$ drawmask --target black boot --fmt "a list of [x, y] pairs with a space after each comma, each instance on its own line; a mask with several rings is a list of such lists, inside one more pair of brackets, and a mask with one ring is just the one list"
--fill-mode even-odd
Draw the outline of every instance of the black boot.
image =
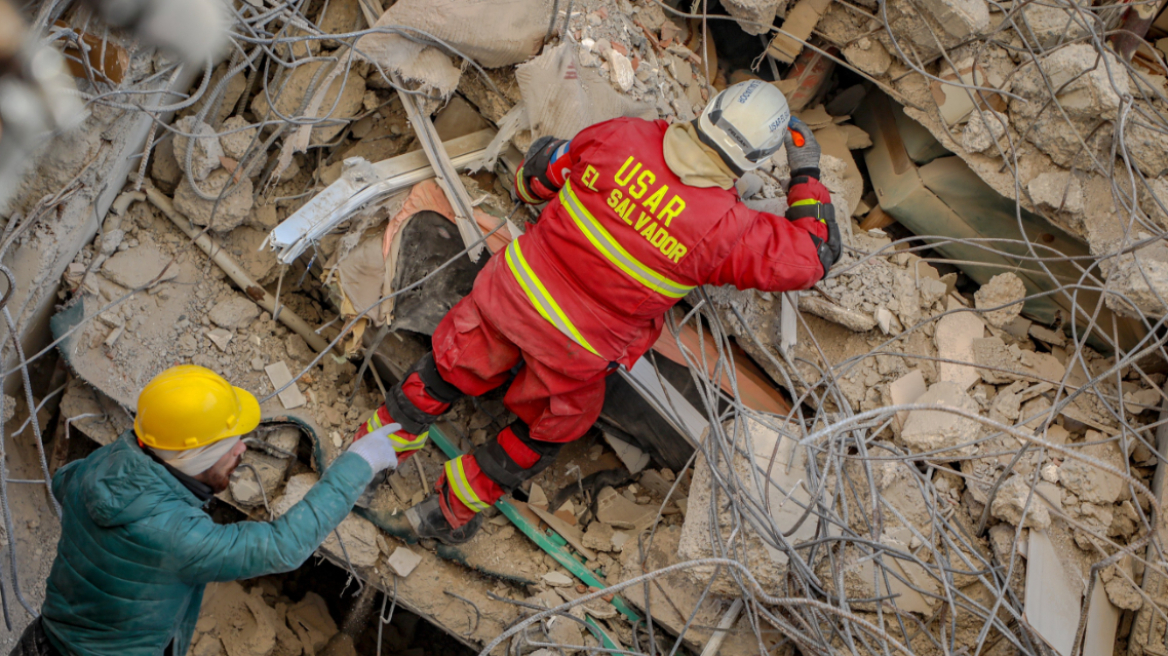
[[415, 534], [419, 538], [433, 538], [449, 545], [455, 545], [467, 542], [476, 534], [483, 521], [481, 514], [477, 514], [466, 524], [457, 528], [453, 528], [445, 517], [440, 506], [439, 495], [432, 494], [416, 505], [408, 509], [405, 514], [407, 519]]

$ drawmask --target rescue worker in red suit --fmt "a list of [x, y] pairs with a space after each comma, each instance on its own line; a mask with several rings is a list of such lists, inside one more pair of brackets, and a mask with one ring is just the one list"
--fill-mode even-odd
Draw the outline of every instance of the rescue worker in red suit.
[[[807, 125], [791, 119], [784, 96], [772, 84], [754, 80], [734, 85], [715, 96], [698, 120], [681, 124], [622, 117], [593, 125], [567, 141], [544, 137], [534, 143], [516, 177], [516, 192], [525, 203], [548, 203], [536, 224], [488, 262], [477, 278], [472, 292], [447, 313], [433, 335], [432, 348], [387, 395], [386, 402], [357, 433], [357, 438], [395, 421], [403, 428], [391, 437], [402, 461], [425, 445], [428, 426], [463, 395], [479, 396], [512, 380], [503, 402], [519, 419], [471, 453], [446, 462], [435, 493], [405, 513], [415, 534], [453, 544], [469, 540], [481, 524], [480, 512], [548, 466], [564, 443], [580, 438], [596, 421], [603, 405], [606, 377], [622, 366], [630, 367], [658, 340], [666, 311], [696, 286], [710, 284], [775, 291], [804, 290], [823, 278], [840, 254], [840, 240], [828, 191], [819, 181], [820, 149]], [[733, 182], [746, 171], [759, 167], [785, 144], [791, 171], [786, 218], [752, 210], [738, 199]]]

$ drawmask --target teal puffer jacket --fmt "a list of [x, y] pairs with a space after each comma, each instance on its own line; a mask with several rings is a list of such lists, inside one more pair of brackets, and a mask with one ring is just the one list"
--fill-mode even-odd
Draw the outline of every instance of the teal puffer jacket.
[[62, 531], [42, 610], [45, 631], [60, 653], [75, 656], [157, 656], [174, 640], [174, 655], [187, 653], [206, 583], [243, 579], [292, 570], [300, 566], [346, 516], [374, 473], [368, 463], [356, 454], [342, 454], [302, 500], [276, 521], [217, 525], [202, 509], [198, 498], [142, 451], [131, 431], [82, 460], [63, 466], [53, 478], [53, 492], [63, 506]]

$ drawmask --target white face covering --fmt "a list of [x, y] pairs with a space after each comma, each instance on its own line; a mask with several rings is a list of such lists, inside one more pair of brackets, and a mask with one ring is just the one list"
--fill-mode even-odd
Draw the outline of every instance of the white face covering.
[[210, 468], [222, 457], [229, 452], [240, 441], [241, 437], [235, 436], [220, 440], [205, 446], [186, 450], [172, 450], [152, 449], [155, 454], [169, 465], [189, 476], [195, 477], [203, 473]]

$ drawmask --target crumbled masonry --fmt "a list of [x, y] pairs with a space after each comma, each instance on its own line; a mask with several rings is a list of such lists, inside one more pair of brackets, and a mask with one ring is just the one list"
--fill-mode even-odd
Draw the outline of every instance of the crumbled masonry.
[[[572, 656], [607, 649], [622, 653], [758, 654], [1155, 656], [1168, 653], [1168, 492], [1168, 330], [1168, 13], [1158, 4], [1093, 1], [877, 0], [484, 0], [455, 8], [435, 0], [233, 3], [232, 48], [198, 71], [71, 6], [35, 1], [23, 11], [52, 16], [126, 58], [116, 83], [76, 60], [75, 82], [89, 111], [82, 125], [42, 146], [0, 210], [0, 260], [15, 276], [0, 354], [5, 366], [0, 585], [13, 631], [0, 632], [0, 652], [8, 651], [42, 599], [58, 524], [44, 479], [130, 428], [140, 386], [169, 365], [205, 365], [260, 398], [265, 416], [227, 490], [211, 505], [227, 521], [277, 519], [303, 497], [429, 344], [436, 321], [468, 291], [480, 266], [462, 253], [476, 229], [489, 256], [535, 222], [539, 211], [516, 210], [512, 180], [529, 146], [542, 136], [570, 139], [586, 126], [616, 117], [691, 122], [726, 85], [757, 78], [777, 86], [823, 147], [820, 167], [846, 247], [827, 277], [809, 289], [778, 294], [708, 286], [692, 290], [666, 318], [663, 337], [628, 379], [612, 375], [605, 410], [588, 436], [565, 446], [553, 465], [487, 512], [477, 537], [458, 548], [408, 542], [393, 527], [435, 487], [447, 458], [435, 440], [375, 489], [319, 548], [336, 590], [306, 570], [207, 587], [191, 656], [286, 656], [351, 653], [435, 654], [480, 652]], [[456, 450], [471, 451], [513, 421], [500, 392], [456, 402], [437, 428]], [[782, 151], [736, 184], [748, 207], [783, 216], [790, 173]], [[382, 627], [374, 618], [383, 599], [404, 611]], [[450, 640], [415, 640], [419, 617]], [[371, 587], [372, 613], [344, 616]], [[1134, 55], [1123, 56], [1117, 34], [1136, 39]]]

